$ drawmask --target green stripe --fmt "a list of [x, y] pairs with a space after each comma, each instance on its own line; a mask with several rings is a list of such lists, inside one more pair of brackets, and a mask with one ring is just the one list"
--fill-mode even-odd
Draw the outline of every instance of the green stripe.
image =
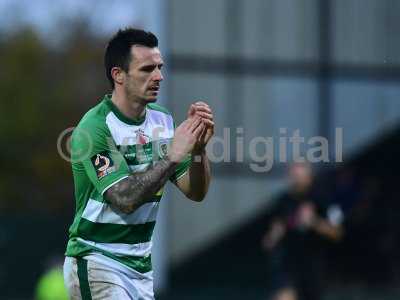
[[87, 262], [87, 260], [81, 258], [77, 258], [77, 272], [79, 280], [81, 294], [82, 300], [92, 300], [88, 279]]
[[191, 165], [192, 161], [191, 160], [191, 155], [188, 155], [176, 168], [176, 169], [175, 173], [171, 176], [170, 180], [175, 181], [182, 175], [186, 172]]
[[154, 195], [156, 196], [153, 196], [153, 198], [147, 202], [160, 202], [160, 201], [162, 197], [162, 195]]
[[104, 255], [109, 257], [133, 269], [141, 273], [146, 273], [152, 270], [152, 268], [151, 255], [147, 256], [148, 257], [130, 256], [116, 256], [109, 252], [98, 250], [95, 251], [101, 252]]
[[82, 257], [94, 252], [100, 253], [106, 256], [123, 264], [128, 267], [133, 269], [141, 273], [145, 273], [151, 271], [152, 269], [151, 255], [146, 257], [134, 256], [117, 256], [111, 253], [97, 248], [80, 242], [74, 238], [69, 240], [66, 255], [74, 257]]
[[81, 218], [78, 228], [78, 235], [85, 239], [90, 240], [95, 242], [110, 243], [118, 243], [131, 244], [142, 243], [150, 241], [153, 231], [155, 225], [155, 221], [143, 224], [129, 225], [114, 224], [104, 223], [95, 223], [85, 219]]

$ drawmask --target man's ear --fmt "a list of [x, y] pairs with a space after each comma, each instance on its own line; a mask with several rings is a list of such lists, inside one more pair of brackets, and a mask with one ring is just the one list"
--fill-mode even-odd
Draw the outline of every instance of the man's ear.
[[125, 74], [123, 70], [121, 68], [117, 67], [113, 67], [111, 70], [111, 74], [113, 79], [116, 84], [122, 84], [124, 81]]

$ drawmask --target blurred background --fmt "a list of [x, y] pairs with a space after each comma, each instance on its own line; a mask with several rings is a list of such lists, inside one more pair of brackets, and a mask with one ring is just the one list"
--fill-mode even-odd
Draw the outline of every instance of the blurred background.
[[[158, 36], [166, 67], [160, 102], [173, 112], [177, 124], [184, 120], [189, 104], [202, 98], [213, 108], [216, 122], [215, 142], [208, 150], [214, 153], [213, 181], [206, 199], [201, 204], [188, 201], [169, 185], [156, 226], [154, 264], [158, 299], [270, 299], [285, 279], [274, 285], [280, 271], [274, 272], [275, 256], [263, 244], [283, 195], [290, 194], [293, 187], [289, 171], [296, 149], [290, 139], [297, 130], [304, 141], [298, 152], [306, 157], [318, 136], [325, 138], [323, 158], [311, 165], [314, 176], [310, 190], [329, 207], [333, 205], [340, 210], [340, 222], [331, 223], [341, 227], [343, 234], [335, 242], [321, 237], [312, 247], [319, 256], [303, 252], [304, 260], [311, 266], [318, 260], [318, 285], [324, 300], [387, 300], [400, 298], [400, 207], [398, 187], [400, 140], [400, 2], [395, 0], [163, 0], [134, 1], [20, 0], [0, 0], [0, 140], [3, 149], [0, 161], [0, 299], [38, 299], [39, 282], [50, 267], [62, 261], [74, 209], [73, 185], [70, 164], [61, 157], [57, 146], [60, 135], [65, 129], [75, 126], [85, 112], [110, 90], [103, 69], [103, 53], [108, 40], [120, 27], [133, 26], [150, 30]], [[271, 166], [267, 169], [255, 171], [254, 166]], [[328, 214], [321, 212], [319, 216], [330, 222]], [[61, 150], [68, 151], [60, 138]]]

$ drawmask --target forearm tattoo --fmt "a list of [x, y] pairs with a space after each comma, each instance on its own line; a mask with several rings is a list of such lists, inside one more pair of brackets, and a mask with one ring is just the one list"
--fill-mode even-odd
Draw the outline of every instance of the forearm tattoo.
[[174, 173], [176, 164], [175, 164], [168, 160], [159, 160], [151, 168], [144, 172], [135, 173], [115, 184], [107, 190], [105, 195], [107, 200], [115, 207], [124, 213], [131, 213], [139, 207], [150, 200], [164, 185], [170, 176]]

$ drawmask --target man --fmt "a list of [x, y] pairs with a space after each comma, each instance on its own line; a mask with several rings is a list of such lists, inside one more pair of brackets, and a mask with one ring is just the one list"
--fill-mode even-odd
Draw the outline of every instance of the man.
[[273, 292], [272, 300], [314, 300], [321, 299], [320, 288], [321, 274], [319, 256], [321, 251], [319, 243], [321, 238], [333, 241], [339, 241], [342, 237], [342, 227], [343, 215], [339, 206], [332, 204], [322, 203], [319, 198], [311, 189], [313, 181], [312, 171], [309, 165], [299, 163], [292, 166], [289, 174], [292, 184], [290, 191], [279, 199], [277, 205], [274, 210], [271, 224], [262, 241], [263, 247], [269, 252], [270, 260], [270, 275]]
[[112, 95], [106, 95], [100, 103], [86, 113], [73, 133], [71, 145], [72, 167], [75, 186], [76, 210], [74, 221], [70, 228], [64, 268], [64, 277], [71, 299], [154, 299], [151, 259], [152, 234], [160, 201], [165, 183], [170, 179], [190, 200], [201, 201], [206, 195], [210, 180], [210, 170], [205, 148], [214, 131], [213, 113], [206, 103], [198, 102], [190, 106], [187, 119], [175, 129], [172, 117], [165, 109], [155, 104], [163, 77], [161, 71], [163, 64], [156, 37], [150, 32], [129, 28], [118, 32], [109, 42], [105, 55], [106, 74], [112, 86]]

